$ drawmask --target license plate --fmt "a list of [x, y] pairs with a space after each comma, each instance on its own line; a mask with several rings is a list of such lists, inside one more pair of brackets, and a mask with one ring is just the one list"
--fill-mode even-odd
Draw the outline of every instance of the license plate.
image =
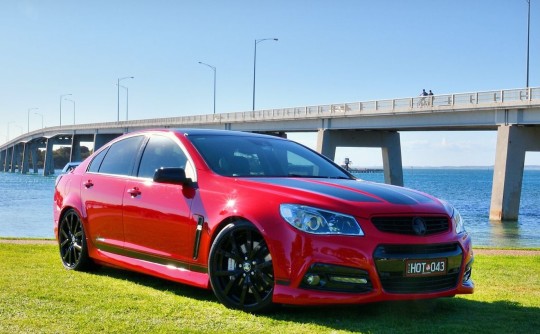
[[446, 274], [447, 270], [447, 259], [428, 259], [426, 260], [407, 260], [406, 265], [405, 276], [429, 276], [442, 275]]

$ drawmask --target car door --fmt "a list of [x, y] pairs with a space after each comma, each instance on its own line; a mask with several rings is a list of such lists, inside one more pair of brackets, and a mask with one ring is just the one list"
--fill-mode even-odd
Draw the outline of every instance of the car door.
[[89, 236], [98, 248], [114, 251], [123, 247], [124, 239], [124, 232], [122, 212], [122, 202], [126, 184], [126, 179], [132, 175], [136, 158], [143, 140], [145, 136], [134, 136], [114, 143], [109, 147], [101, 151], [91, 162], [88, 170], [83, 176], [81, 188], [81, 196], [87, 217], [87, 227]]
[[192, 219], [190, 211], [194, 194], [193, 189], [188, 189], [185, 185], [158, 183], [152, 180], [155, 170], [161, 167], [186, 167], [187, 157], [177, 142], [170, 137], [159, 135], [153, 135], [148, 139], [141, 157], [137, 173], [137, 179], [128, 180], [124, 193], [123, 208], [125, 248], [134, 251], [143, 258], [155, 262], [162, 262], [163, 259], [172, 257], [182, 262], [192, 261], [193, 253], [193, 242], [197, 223]]

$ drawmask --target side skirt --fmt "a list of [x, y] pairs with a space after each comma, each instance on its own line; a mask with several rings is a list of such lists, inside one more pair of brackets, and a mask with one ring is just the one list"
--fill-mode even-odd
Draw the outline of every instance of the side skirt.
[[98, 261], [105, 265], [110, 265], [174, 281], [206, 289], [210, 288], [209, 279], [207, 268], [180, 261], [155, 256], [125, 249], [101, 243], [96, 243], [98, 259]]

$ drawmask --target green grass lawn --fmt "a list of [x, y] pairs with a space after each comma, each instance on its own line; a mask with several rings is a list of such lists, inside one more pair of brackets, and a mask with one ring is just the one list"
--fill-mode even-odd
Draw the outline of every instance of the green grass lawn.
[[56, 246], [30, 244], [26, 245], [0, 244], [0, 333], [39, 333], [150, 332], [291, 333], [339, 333], [344, 332], [387, 333], [405, 332], [426, 333], [440, 332], [463, 333], [532, 333], [540, 331], [540, 256], [506, 256], [476, 255], [473, 273], [476, 286], [476, 294], [425, 302], [398, 302], [336, 307], [283, 307], [270, 314], [254, 315], [228, 309], [218, 303], [211, 291], [202, 290], [148, 276], [114, 269], [102, 268], [92, 273], [66, 271], [61, 265]]

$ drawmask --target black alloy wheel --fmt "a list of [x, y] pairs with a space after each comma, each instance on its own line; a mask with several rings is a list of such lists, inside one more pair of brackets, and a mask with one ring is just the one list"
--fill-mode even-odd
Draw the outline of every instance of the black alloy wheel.
[[249, 312], [258, 312], [271, 309], [274, 284], [274, 275], [271, 254], [263, 237], [253, 225], [246, 221], [240, 221], [227, 225], [218, 235], [212, 245], [209, 258], [209, 272], [212, 288], [218, 300], [228, 307], [239, 309]]
[[84, 270], [89, 269], [91, 262], [88, 253], [84, 230], [81, 219], [75, 210], [69, 209], [62, 217], [59, 226], [58, 238], [61, 258], [63, 264], [66, 269], [75, 270]]

